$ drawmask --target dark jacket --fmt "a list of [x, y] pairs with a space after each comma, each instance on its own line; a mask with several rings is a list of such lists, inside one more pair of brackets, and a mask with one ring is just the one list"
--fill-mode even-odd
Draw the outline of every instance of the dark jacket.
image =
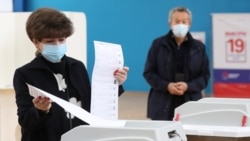
[[[58, 92], [58, 87], [57, 82], [51, 70], [48, 66], [45, 59], [41, 56], [37, 57], [29, 63], [19, 68], [15, 71], [13, 82], [16, 95], [16, 103], [18, 108], [17, 112], [18, 116], [18, 121], [21, 126], [22, 137], [22, 141], [60, 141], [61, 135], [68, 131], [73, 127], [85, 124], [84, 122], [76, 118], [71, 121], [67, 118], [67, 114], [63, 108], [53, 102], [52, 107], [49, 113], [45, 113], [36, 109], [32, 102], [33, 97], [30, 96], [26, 83], [30, 84], [63, 99], [68, 100], [68, 96], [62, 94]], [[87, 71], [83, 63], [70, 57], [64, 56], [63, 60], [64, 59], [67, 67], [70, 86], [74, 88], [75, 93], [81, 102], [81, 107], [86, 110], [90, 112], [91, 91], [91, 87]], [[124, 91], [121, 85], [119, 88], [119, 95]]]
[[[168, 116], [172, 110], [170, 109], [173, 104], [173, 95], [170, 95], [167, 89], [168, 84], [171, 82], [175, 82], [176, 62], [176, 54], [175, 50], [177, 46], [171, 31], [166, 35], [158, 38], [153, 41], [147, 57], [143, 74], [146, 80], [151, 87], [148, 98], [148, 103], [147, 116], [152, 119], [161, 120], [166, 120]], [[192, 100], [197, 100], [202, 98], [201, 91], [207, 86], [208, 80], [210, 76], [209, 65], [208, 57], [207, 57], [204, 44], [197, 40], [193, 39], [189, 32], [187, 35], [187, 40], [182, 43], [185, 47], [185, 54], [183, 65], [184, 80], [188, 85], [188, 89], [185, 93], [183, 97], [185, 102]]]

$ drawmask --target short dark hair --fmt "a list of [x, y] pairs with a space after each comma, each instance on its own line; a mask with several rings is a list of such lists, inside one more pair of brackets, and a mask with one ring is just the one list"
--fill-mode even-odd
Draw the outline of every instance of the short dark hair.
[[71, 20], [68, 18], [67, 18], [65, 14], [57, 10], [49, 8], [40, 8], [36, 10], [28, 17], [26, 24], [26, 30], [27, 34], [31, 41], [34, 39], [40, 41], [44, 38], [59, 38], [66, 37], [66, 38], [72, 35], [73, 33], [73, 26]]

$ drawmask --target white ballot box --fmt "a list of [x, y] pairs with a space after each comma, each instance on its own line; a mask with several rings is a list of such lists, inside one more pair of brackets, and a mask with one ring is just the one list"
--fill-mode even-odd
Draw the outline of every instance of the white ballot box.
[[125, 126], [121, 127], [112, 127], [94, 126], [84, 125], [76, 127], [66, 133], [62, 135], [62, 137], [61, 141], [187, 141], [186, 134], [185, 136], [184, 131], [180, 122], [168, 121], [161, 121], [141, 120], [127, 120]]
[[183, 127], [189, 141], [218, 141], [216, 140], [225, 141], [250, 141], [250, 99], [230, 98], [204, 98], [198, 101], [191, 101], [184, 104], [180, 106], [175, 109], [175, 114], [174, 121], [180, 121], [183, 125]]

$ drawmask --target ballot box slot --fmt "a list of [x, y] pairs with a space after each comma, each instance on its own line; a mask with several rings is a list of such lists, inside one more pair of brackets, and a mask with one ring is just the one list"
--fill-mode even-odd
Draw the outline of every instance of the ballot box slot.
[[177, 138], [181, 140], [179, 141], [182, 141], [181, 136], [175, 131], [177, 130], [173, 130], [171, 131], [170, 131], [167, 133], [170, 140], [172, 139], [176, 139]]

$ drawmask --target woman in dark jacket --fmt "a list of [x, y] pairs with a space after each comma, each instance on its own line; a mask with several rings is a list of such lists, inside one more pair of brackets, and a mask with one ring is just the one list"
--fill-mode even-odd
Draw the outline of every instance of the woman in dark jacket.
[[[29, 93], [26, 83], [30, 84], [54, 95], [77, 105], [90, 112], [91, 87], [87, 71], [83, 63], [65, 55], [66, 49], [66, 40], [73, 32], [73, 27], [71, 21], [62, 13], [56, 10], [47, 8], [40, 8], [32, 13], [29, 17], [26, 24], [26, 30], [30, 39], [37, 49], [37, 56], [32, 61], [16, 70], [14, 76], [13, 82], [16, 95], [16, 102], [18, 109], [18, 119], [20, 126], [21, 124], [22, 141], [61, 141], [61, 135], [73, 128], [80, 125], [87, 124], [71, 115], [56, 103], [52, 103], [48, 97], [41, 97], [33, 98]], [[119, 70], [114, 74], [120, 84], [121, 84], [126, 80], [128, 69], [125, 67]], [[123, 93], [122, 84], [119, 88], [119, 94]]]
[[151, 87], [148, 98], [148, 105], [147, 116], [153, 120], [172, 120], [174, 116], [174, 109], [178, 106], [188, 101], [193, 100], [199, 100], [202, 96], [202, 90], [207, 86], [208, 80], [210, 76], [209, 67], [209, 62], [206, 53], [205, 49], [205, 45], [199, 41], [193, 38], [188, 31], [191, 24], [191, 12], [187, 8], [183, 7], [177, 7], [170, 11], [169, 18], [169, 22], [171, 29], [166, 35], [158, 38], [154, 40], [148, 53], [148, 54], [143, 74], [146, 80]]

